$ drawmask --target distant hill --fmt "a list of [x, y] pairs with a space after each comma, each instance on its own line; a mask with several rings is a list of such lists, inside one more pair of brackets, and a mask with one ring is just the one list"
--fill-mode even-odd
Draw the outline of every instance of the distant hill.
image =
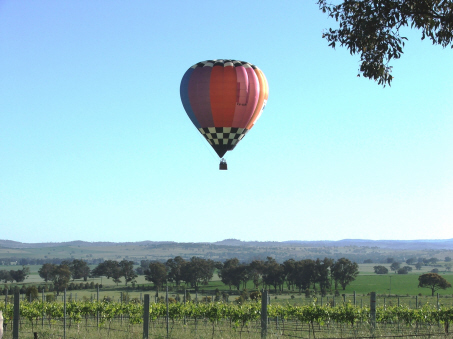
[[[280, 242], [274, 241], [243, 241], [236, 239], [226, 239], [224, 240], [211, 243], [203, 242], [198, 244], [206, 244], [222, 246], [255, 247], [285, 247], [289, 246], [306, 247], [343, 247], [352, 246], [400, 250], [438, 250], [442, 249], [449, 250], [453, 250], [453, 239], [423, 240], [377, 240], [355, 239], [346, 239], [335, 241], [314, 241], [292, 240]], [[171, 241], [150, 241], [128, 242], [90, 242], [78, 240], [66, 242], [27, 243], [0, 239], [0, 247], [16, 249], [35, 248], [43, 248], [65, 246], [90, 247], [122, 246], [127, 245], [152, 245], [179, 244]]]
[[358, 246], [376, 247], [381, 249], [410, 250], [426, 250], [430, 249], [434, 250], [445, 249], [453, 249], [453, 239], [423, 240], [374, 240], [352, 239], [343, 239], [345, 240], [333, 241], [301, 241], [295, 240], [282, 242], [286, 244], [296, 244], [301, 246], [330, 247], [337, 246], [335, 247]]
[[25, 243], [14, 241], [8, 240], [4, 240], [0, 239], [0, 247], [7, 248], [14, 248], [18, 249], [27, 248], [42, 248], [51, 247], [68, 246], [91, 247], [99, 247], [121, 245], [147, 245], [170, 244], [175, 244], [175, 242], [167, 241], [159, 241], [155, 242], [151, 241], [129, 242], [119, 242], [121, 243], [113, 242], [89, 242], [78, 240], [66, 242], [58, 242], [36, 243]]

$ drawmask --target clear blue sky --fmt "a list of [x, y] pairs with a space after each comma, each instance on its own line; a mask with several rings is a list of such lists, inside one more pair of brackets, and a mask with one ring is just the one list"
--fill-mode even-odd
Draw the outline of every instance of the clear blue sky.
[[[163, 241], [198, 242], [237, 238], [243, 240], [337, 240], [347, 238], [376, 239], [453, 239], [453, 52], [420, 40], [418, 31], [406, 31], [409, 38], [402, 60], [394, 61], [393, 85], [384, 89], [368, 79], [356, 77], [360, 59], [342, 48], [331, 49], [321, 37], [323, 29], [337, 24], [319, 11], [314, 1], [153, 1], [4, 1], [0, 2], [0, 238], [28, 242], [84, 240], [89, 241]], [[179, 83], [185, 71], [197, 61], [225, 58], [244, 60], [259, 66], [269, 81], [269, 102], [259, 121], [233, 152], [227, 152], [229, 171], [218, 171], [218, 157], [192, 125], [183, 108], [179, 96]]]

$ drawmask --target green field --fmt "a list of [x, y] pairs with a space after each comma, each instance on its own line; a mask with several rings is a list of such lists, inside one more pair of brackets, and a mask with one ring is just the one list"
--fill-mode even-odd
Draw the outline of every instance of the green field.
[[[44, 259], [55, 258], [66, 259], [75, 258], [89, 261], [93, 259], [136, 260], [165, 260], [179, 255], [187, 259], [193, 256], [197, 256], [222, 261], [222, 258], [244, 258], [252, 256], [260, 257], [269, 255], [282, 261], [289, 257], [298, 260], [305, 258], [329, 257], [334, 258], [345, 257], [362, 262], [364, 258], [380, 258], [384, 261], [388, 256], [403, 262], [407, 258], [427, 258], [436, 257], [439, 261], [441, 274], [451, 283], [453, 283], [453, 274], [442, 272], [445, 264], [442, 260], [447, 256], [453, 257], [453, 251], [439, 250], [393, 250], [355, 246], [341, 247], [324, 247], [320, 248], [297, 246], [229, 246], [206, 244], [175, 243], [155, 244], [110, 244], [103, 246], [86, 244], [82, 245], [59, 245], [36, 248], [0, 248], [0, 262], [5, 258], [27, 258]], [[369, 264], [359, 264], [359, 275], [355, 281], [348, 286], [345, 291], [339, 290], [340, 295], [345, 293], [350, 301], [355, 290], [358, 299], [366, 299], [369, 292], [377, 292], [379, 296], [390, 295], [404, 297], [417, 295], [421, 293], [423, 297], [430, 296], [431, 290], [418, 288], [418, 276], [431, 270], [433, 266], [423, 266], [421, 270], [414, 270], [405, 276], [392, 273], [381, 275], [375, 274], [373, 267], [380, 264], [390, 269], [390, 264], [372, 263]], [[139, 297], [145, 293], [155, 294], [153, 285], [145, 280], [144, 275], [136, 278], [136, 289], [130, 284], [126, 287], [123, 281], [117, 286], [111, 279], [101, 278], [90, 278], [87, 282], [104, 285], [100, 292], [100, 299], [106, 296], [118, 301], [121, 293], [128, 293], [130, 299]], [[231, 293], [230, 302], [235, 299], [239, 292], [230, 289], [220, 281], [215, 273], [208, 286], [200, 286], [198, 295], [212, 295], [215, 289]], [[284, 303], [289, 302], [303, 304], [310, 301], [297, 291], [287, 291], [285, 286], [285, 292], [276, 294], [271, 290], [273, 301]], [[42, 265], [27, 265], [30, 269], [30, 275], [24, 282], [17, 285], [39, 285], [45, 283], [37, 274]], [[68, 295], [78, 299], [87, 298], [96, 298], [96, 289], [89, 289], [67, 291]], [[453, 288], [445, 290], [440, 290], [439, 294], [445, 297], [453, 295]], [[17, 265], [0, 266], [0, 270], [14, 270], [22, 268]], [[177, 296], [176, 288], [170, 284], [170, 295]], [[247, 284], [247, 290], [252, 291], [254, 287], [251, 281]], [[331, 299], [334, 294], [333, 290], [327, 294]], [[84, 280], [77, 280], [73, 283], [80, 283]], [[92, 270], [97, 265], [89, 265]], [[180, 295], [184, 286], [179, 289]], [[191, 294], [195, 297], [192, 289]]]
[[[414, 271], [409, 274], [402, 275], [391, 273], [384, 275], [371, 274], [373, 264], [360, 264], [360, 273], [356, 280], [346, 287], [344, 291], [340, 287], [339, 294], [346, 294], [346, 299], [351, 300], [355, 290], [357, 301], [368, 302], [368, 294], [373, 291], [377, 293], [380, 299], [390, 294], [395, 298], [400, 295], [401, 302], [408, 303], [411, 299], [415, 304], [414, 296], [421, 294], [420, 300], [431, 300], [431, 290], [424, 288], [418, 288], [418, 276], [428, 271], [429, 267], [425, 267], [420, 271]], [[139, 298], [146, 292], [154, 296], [155, 292], [152, 284], [145, 280], [144, 276], [137, 276], [136, 289], [129, 283], [127, 287], [123, 282], [117, 286], [111, 279], [101, 278], [90, 278], [87, 283], [102, 284], [104, 288], [100, 289], [100, 298], [109, 297], [116, 301], [120, 300], [121, 293], [128, 293], [128, 299]], [[271, 295], [274, 302], [297, 304], [305, 304], [313, 301], [297, 291], [289, 291], [285, 289], [283, 293], [279, 292], [275, 294], [271, 288]], [[229, 300], [234, 301], [238, 293], [234, 288], [231, 290], [221, 282], [215, 273], [209, 285], [199, 287], [199, 300], [204, 295], [211, 296], [216, 289], [232, 294]], [[97, 289], [67, 290], [67, 297], [79, 300], [85, 298], [97, 298]], [[18, 284], [19, 286], [32, 284], [37, 285], [44, 284], [44, 280], [39, 277], [38, 272], [40, 265], [30, 265], [30, 274], [24, 283]], [[453, 299], [446, 299], [453, 296], [453, 288], [445, 290], [438, 290], [439, 295], [445, 298], [443, 302], [453, 303]], [[170, 284], [170, 296], [181, 295], [184, 285], [180, 289], [178, 294], [176, 288]], [[448, 273], [443, 275], [449, 282], [453, 283], [453, 273]], [[250, 292], [254, 287], [250, 281], [246, 287]], [[15, 266], [0, 266], [0, 269], [13, 269]], [[193, 289], [187, 287], [191, 292], [192, 298], [196, 298]], [[332, 299], [334, 290], [327, 295]], [[79, 283], [84, 281], [75, 279], [74, 283]], [[320, 296], [317, 296], [318, 302], [320, 302]], [[337, 301], [342, 299], [337, 296]], [[326, 296], [323, 300], [327, 301]]]

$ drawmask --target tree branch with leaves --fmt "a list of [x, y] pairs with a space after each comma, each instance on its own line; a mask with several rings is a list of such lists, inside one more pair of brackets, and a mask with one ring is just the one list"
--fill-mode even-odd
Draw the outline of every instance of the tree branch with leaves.
[[361, 63], [358, 76], [362, 75], [367, 78], [377, 81], [379, 85], [390, 85], [393, 79], [390, 61], [401, 57], [405, 43], [408, 39], [400, 34], [400, 28], [407, 27], [420, 30], [422, 34], [421, 39], [429, 38], [433, 44], [440, 45], [445, 48], [449, 46], [453, 48], [453, 1], [449, 0], [345, 0], [336, 5], [330, 3], [326, 0], [318, 0], [317, 4], [322, 12], [339, 22], [339, 27], [335, 29], [330, 28], [323, 33], [323, 37], [329, 42], [329, 46], [335, 48], [337, 44], [348, 49], [351, 54], [359, 54]]

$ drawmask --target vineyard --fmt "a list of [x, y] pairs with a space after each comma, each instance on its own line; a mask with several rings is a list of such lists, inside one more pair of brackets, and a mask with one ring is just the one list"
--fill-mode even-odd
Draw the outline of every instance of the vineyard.
[[[20, 302], [20, 337], [33, 337], [33, 332], [37, 332], [39, 338], [124, 338], [143, 338], [144, 320], [148, 323], [149, 338], [163, 338], [167, 336], [171, 338], [261, 338], [261, 314], [262, 306], [260, 302], [253, 302], [240, 305], [228, 303], [168, 303], [149, 303], [149, 319], [144, 319], [145, 312], [143, 303], [125, 303], [94, 301], [76, 302], [76, 301], [65, 302]], [[267, 306], [268, 325], [267, 330], [267, 338], [287, 337], [296, 338], [354, 338], [375, 336], [388, 337], [415, 336], [448, 337], [449, 326], [453, 321], [453, 308], [426, 306], [416, 309], [412, 309], [406, 306], [376, 307], [375, 321], [368, 307], [355, 306], [350, 303], [344, 303], [334, 307], [316, 304], [299, 306], [271, 304]], [[5, 319], [5, 328], [4, 339], [12, 338], [14, 310], [13, 304], [2, 305], [0, 307]]]

